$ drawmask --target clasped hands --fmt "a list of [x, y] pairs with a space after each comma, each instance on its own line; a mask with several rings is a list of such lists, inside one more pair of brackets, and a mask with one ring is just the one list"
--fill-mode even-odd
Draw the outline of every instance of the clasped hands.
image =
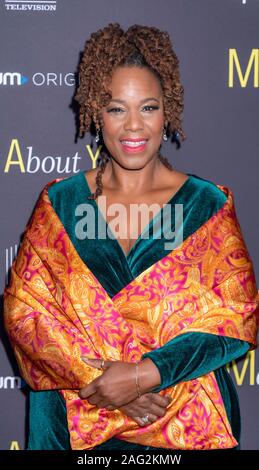
[[[161, 396], [158, 394], [149, 391], [161, 383], [161, 378], [158, 369], [150, 358], [146, 358], [138, 364], [139, 372], [138, 377], [141, 395], [142, 396], [138, 397], [136, 383], [136, 364], [120, 361], [103, 361], [102, 366], [103, 374], [85, 387], [80, 390], [79, 395], [81, 399], [87, 399], [89, 403], [100, 408], [105, 408], [110, 411], [118, 409], [128, 416], [135, 420], [139, 426], [150, 424], [166, 414], [167, 408], [171, 400], [170, 396]], [[82, 360], [88, 365], [100, 369], [101, 367], [101, 360], [82, 357]]]

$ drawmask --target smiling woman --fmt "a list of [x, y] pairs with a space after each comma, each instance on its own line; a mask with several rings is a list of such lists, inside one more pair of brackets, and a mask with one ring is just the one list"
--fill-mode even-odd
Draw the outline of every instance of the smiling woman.
[[[147, 155], [153, 153], [159, 148], [161, 141], [164, 122], [163, 95], [160, 82], [153, 73], [146, 68], [141, 69], [136, 67], [132, 68], [126, 66], [117, 68], [112, 77], [112, 96], [121, 96], [125, 99], [115, 98], [112, 99], [109, 106], [104, 110], [102, 115], [104, 127], [103, 128], [103, 137], [109, 148], [112, 155], [116, 155], [116, 148], [112, 148], [112, 140], [116, 135], [116, 141], [121, 143], [121, 147], [117, 148], [117, 155], [122, 149], [125, 153], [132, 154], [138, 154], [144, 164], [144, 158], [143, 151]], [[111, 107], [113, 103], [121, 103], [120, 107]], [[152, 94], [154, 97], [146, 97], [148, 93]], [[139, 164], [134, 160], [133, 165]]]
[[[216, 449], [240, 449], [240, 413], [237, 393], [225, 365], [256, 347], [259, 301], [252, 263], [244, 241], [235, 211], [232, 191], [226, 186], [219, 185], [193, 174], [178, 172], [160, 152], [162, 141], [171, 136], [185, 137], [181, 124], [183, 105], [183, 88], [180, 82], [178, 62], [168, 34], [154, 27], [133, 25], [125, 33], [117, 22], [92, 34], [86, 43], [80, 66], [80, 83], [76, 96], [80, 106], [80, 136], [95, 124], [98, 139], [102, 139], [102, 152], [97, 168], [62, 179], [55, 179], [44, 186], [25, 232], [17, 258], [12, 266], [10, 284], [4, 291], [4, 312], [5, 324], [23, 377], [30, 387], [29, 441], [27, 449], [73, 449], [77, 450], [108, 449], [138, 450], [161, 449], [199, 450]], [[125, 217], [121, 221], [122, 229], [116, 237], [100, 237], [98, 230], [101, 217], [105, 231], [109, 226], [113, 204], [123, 205]], [[86, 203], [91, 207], [89, 225], [97, 236], [91, 237], [78, 236], [78, 220]], [[134, 204], [143, 204], [147, 230], [139, 230], [139, 215], [130, 210]], [[177, 238], [177, 209], [181, 206], [181, 239]], [[166, 233], [175, 233], [174, 247], [168, 246]], [[107, 214], [103, 215], [100, 195], [105, 198]], [[164, 204], [169, 204], [171, 211], [162, 211]], [[168, 232], [161, 231], [160, 217]], [[155, 214], [148, 210], [155, 204]]]
[[[171, 95], [167, 94], [169, 98], [165, 99], [161, 77], [164, 67], [162, 60], [159, 65], [160, 73], [148, 65], [144, 56], [135, 48], [129, 50], [125, 59], [112, 70], [111, 77], [105, 77], [103, 86], [109, 98], [106, 106], [102, 104], [98, 119], [102, 124], [102, 145], [105, 149], [101, 152], [100, 167], [97, 172], [93, 171], [89, 176], [90, 186], [97, 184], [88, 199], [98, 199], [98, 206], [102, 205], [100, 196], [105, 187], [105, 196], [109, 203], [109, 209], [120, 202], [129, 214], [125, 214], [123, 236], [117, 235], [125, 252], [129, 252], [133, 244], [132, 233], [136, 233], [138, 239], [141, 220], [136, 217], [145, 218], [149, 212], [145, 209], [134, 218], [130, 213], [130, 206], [139, 203], [163, 206], [172, 197], [187, 179], [187, 175], [174, 171], [170, 163], [160, 153], [162, 138], [167, 139], [166, 128], [170, 130], [173, 126], [170, 121], [173, 115], [172, 110], [176, 109], [174, 121], [180, 123], [180, 115], [181, 108], [177, 109], [174, 102], [170, 105], [170, 99]], [[82, 86], [78, 91], [76, 96], [80, 103], [84, 92], [84, 75], [81, 82]], [[179, 103], [181, 98], [182, 86], [178, 84]], [[151, 33], [153, 29], [141, 28], [147, 35]], [[177, 81], [178, 73], [176, 68], [171, 71]], [[176, 83], [171, 83], [176, 93]], [[171, 48], [169, 41], [164, 47]], [[97, 130], [99, 136], [99, 123], [96, 123]], [[164, 123], [167, 114], [169, 121]], [[130, 38], [134, 28], [128, 34]], [[103, 91], [101, 87], [97, 96]], [[107, 218], [109, 225], [113, 222]]]

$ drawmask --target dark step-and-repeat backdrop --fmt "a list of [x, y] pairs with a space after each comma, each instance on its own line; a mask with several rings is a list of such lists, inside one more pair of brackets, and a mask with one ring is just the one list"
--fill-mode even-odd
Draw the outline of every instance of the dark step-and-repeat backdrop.
[[[92, 136], [88, 134], [78, 139], [78, 122], [73, 99], [78, 81], [78, 65], [85, 42], [93, 32], [112, 22], [118, 22], [125, 30], [132, 24], [155, 26], [169, 33], [180, 64], [181, 79], [185, 90], [183, 123], [186, 139], [179, 148], [172, 142], [164, 142], [162, 152], [178, 170], [195, 174], [233, 189], [237, 213], [248, 249], [252, 258], [257, 279], [259, 272], [258, 182], [259, 158], [259, 0], [132, 0], [128, 1], [114, 0], [0, 0], [0, 88], [1, 104], [0, 109], [1, 203], [1, 293], [8, 281], [10, 268], [19, 247], [20, 238], [42, 188], [48, 181], [69, 176], [94, 167], [94, 155], [91, 151]], [[20, 375], [4, 331], [0, 348], [0, 449], [24, 450], [27, 422], [27, 388]], [[259, 379], [259, 353], [257, 349], [243, 358], [230, 364], [228, 369], [234, 381], [239, 396], [242, 419], [242, 450], [259, 449], [259, 410], [258, 401]]]

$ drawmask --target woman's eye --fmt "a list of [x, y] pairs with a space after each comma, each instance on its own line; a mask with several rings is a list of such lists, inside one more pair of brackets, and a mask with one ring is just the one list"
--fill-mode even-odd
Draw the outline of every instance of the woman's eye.
[[146, 106], [142, 109], [147, 109], [148, 107], [148, 111], [151, 111], [159, 109], [159, 107], [158, 106], [154, 106], [148, 105]]
[[[147, 105], [142, 108], [143, 110], [147, 110], [148, 112], [159, 109], [159, 108], [160, 107], [156, 106]], [[109, 113], [117, 113], [117, 114], [121, 112], [125, 112], [124, 111], [122, 108], [118, 108], [119, 107], [115, 108], [112, 108], [106, 111]]]
[[117, 111], [124, 111], [120, 108], [112, 108], [107, 111], [109, 113], [113, 112], [117, 113]]

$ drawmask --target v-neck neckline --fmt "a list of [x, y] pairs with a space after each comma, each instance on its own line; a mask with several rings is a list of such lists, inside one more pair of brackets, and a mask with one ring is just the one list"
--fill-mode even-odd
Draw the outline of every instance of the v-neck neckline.
[[[116, 245], [122, 254], [125, 260], [128, 262], [131, 255], [136, 246], [140, 239], [142, 239], [143, 235], [147, 230], [149, 231], [151, 226], [154, 224], [158, 216], [162, 214], [164, 209], [164, 205], [160, 209], [144, 228], [132, 246], [127, 255], [124, 251], [121, 245], [113, 232], [110, 228], [97, 203], [94, 199], [88, 200], [93, 203], [98, 213], [101, 217], [103, 219], [106, 229], [109, 229], [112, 234], [114, 238], [110, 239], [115, 241]], [[190, 182], [192, 178], [192, 174], [186, 173], [188, 177], [180, 187], [170, 198], [165, 204], [171, 204], [180, 196], [182, 192]], [[87, 190], [89, 194], [92, 194], [91, 190], [84, 171], [81, 171], [79, 174], [82, 176], [83, 183]]]

